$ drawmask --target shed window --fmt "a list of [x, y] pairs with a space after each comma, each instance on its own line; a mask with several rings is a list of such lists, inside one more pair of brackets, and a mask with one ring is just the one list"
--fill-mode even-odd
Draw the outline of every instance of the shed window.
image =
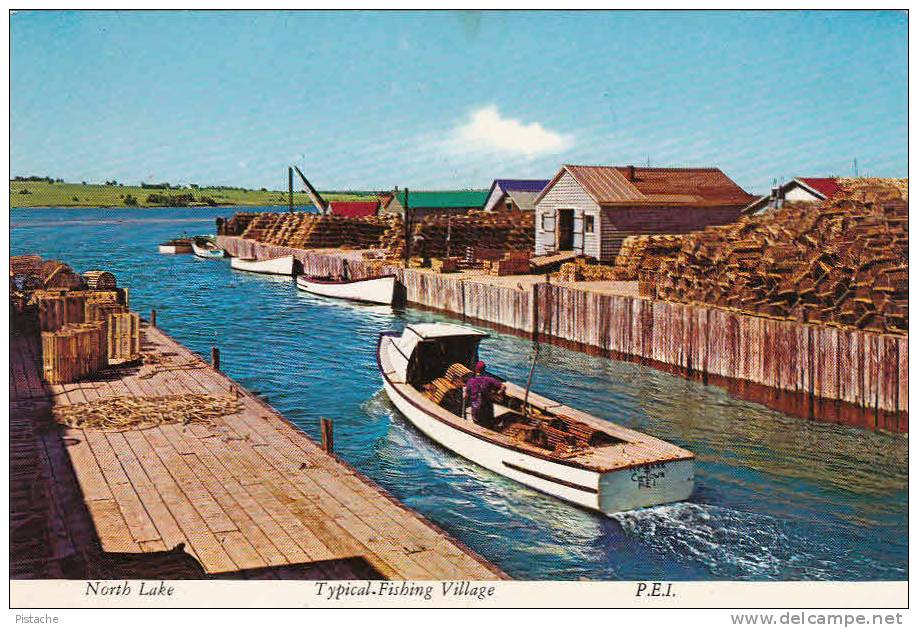
[[542, 215], [541, 213], [541, 229], [544, 231], [546, 228], [546, 222], [547, 214], [543, 213]]
[[595, 223], [595, 217], [592, 215], [584, 215], [584, 233], [594, 233]]

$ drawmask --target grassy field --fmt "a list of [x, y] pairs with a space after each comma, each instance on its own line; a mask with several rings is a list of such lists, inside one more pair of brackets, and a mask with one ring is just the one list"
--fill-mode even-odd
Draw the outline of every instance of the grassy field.
[[[132, 206], [129, 196], [135, 198], [137, 207], [161, 207], [162, 203], [148, 201], [149, 195], [177, 196], [191, 194], [194, 200], [187, 204], [194, 206], [211, 204], [204, 199], [209, 198], [217, 205], [261, 206], [268, 205], [284, 205], [288, 203], [287, 192], [230, 189], [218, 187], [187, 188], [163, 190], [157, 189], [145, 189], [138, 186], [117, 186], [97, 184], [55, 183], [28, 181], [10, 181], [10, 206], [14, 208], [33, 207], [119, 207]], [[338, 193], [323, 194], [325, 200], [356, 200], [367, 197], [358, 194]], [[304, 193], [294, 192], [294, 204], [299, 206], [310, 205], [309, 197]]]

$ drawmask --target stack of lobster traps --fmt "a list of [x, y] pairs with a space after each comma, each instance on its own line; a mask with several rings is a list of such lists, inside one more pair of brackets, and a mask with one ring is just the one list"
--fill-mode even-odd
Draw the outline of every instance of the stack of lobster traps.
[[839, 327], [905, 335], [908, 328], [908, 228], [907, 187], [898, 180], [841, 180], [842, 191], [823, 205], [792, 204], [724, 226], [710, 228], [684, 237], [679, 255], [663, 261], [654, 277], [652, 296], [678, 302], [711, 305], [761, 316]]
[[136, 361], [140, 356], [140, 317], [129, 310], [127, 289], [119, 289], [114, 275], [106, 271], [87, 271], [82, 277], [64, 263], [54, 260], [43, 260], [37, 256], [19, 256], [11, 258], [10, 271], [12, 279], [21, 278], [10, 283], [11, 315], [14, 329], [31, 334], [39, 334], [41, 339], [43, 377], [47, 382], [57, 384], [74, 382], [113, 365]]

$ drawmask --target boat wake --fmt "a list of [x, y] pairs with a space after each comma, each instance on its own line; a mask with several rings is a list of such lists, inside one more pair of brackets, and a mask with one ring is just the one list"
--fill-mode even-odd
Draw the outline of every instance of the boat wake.
[[654, 547], [660, 553], [674, 557], [693, 559], [701, 563], [716, 577], [736, 579], [826, 579], [837, 575], [837, 568], [829, 558], [831, 549], [815, 543], [805, 535], [794, 531], [790, 524], [763, 514], [735, 510], [712, 505], [685, 502], [611, 515], [627, 534], [636, 536]]

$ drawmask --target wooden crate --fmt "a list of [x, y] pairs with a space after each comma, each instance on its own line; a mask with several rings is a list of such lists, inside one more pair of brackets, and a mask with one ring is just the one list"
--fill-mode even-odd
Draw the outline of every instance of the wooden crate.
[[137, 360], [140, 356], [140, 319], [138, 314], [131, 312], [113, 312], [108, 315], [107, 328], [107, 355], [109, 364], [119, 364]]
[[75, 323], [82, 323], [84, 319], [85, 296], [80, 294], [63, 293], [59, 295], [44, 295], [37, 299], [39, 326], [42, 331], [55, 331], [68, 324]]
[[90, 323], [68, 324], [55, 331], [42, 332], [42, 352], [43, 376], [46, 381], [53, 384], [71, 383], [103, 369], [106, 364], [103, 325], [100, 321]]
[[450, 257], [452, 258], [436, 259], [431, 259], [431, 268], [435, 271], [441, 273], [449, 273], [458, 272], [459, 268], [459, 258]]

